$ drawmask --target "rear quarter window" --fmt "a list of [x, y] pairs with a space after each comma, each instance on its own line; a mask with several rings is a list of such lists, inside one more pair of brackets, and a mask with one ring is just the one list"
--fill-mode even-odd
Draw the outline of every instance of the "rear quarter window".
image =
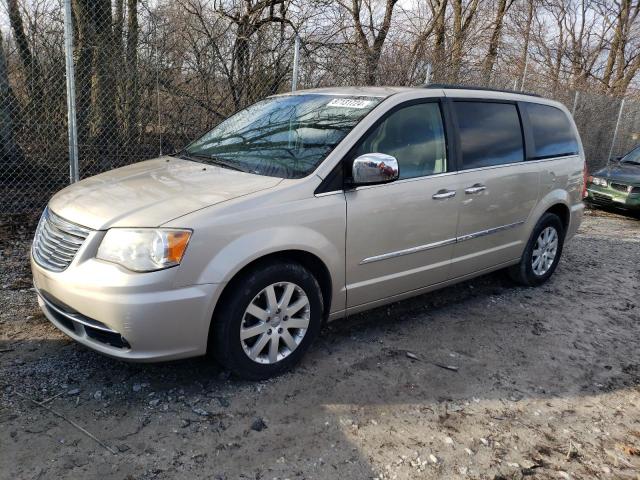
[[533, 141], [533, 157], [530, 159], [541, 159], [560, 156], [573, 155], [578, 153], [578, 143], [570, 122], [566, 114], [561, 110], [555, 107], [546, 105], [531, 103], [522, 103], [521, 106], [525, 114], [528, 118], [532, 133]]

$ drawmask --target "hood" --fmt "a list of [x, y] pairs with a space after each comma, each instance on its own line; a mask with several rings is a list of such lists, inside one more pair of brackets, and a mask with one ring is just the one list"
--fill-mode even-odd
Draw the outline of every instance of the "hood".
[[604, 167], [591, 175], [618, 181], [629, 184], [640, 184], [640, 165], [617, 163]]
[[72, 222], [94, 229], [105, 229], [111, 227], [155, 227], [193, 211], [276, 186], [283, 179], [252, 174], [171, 157], [162, 157], [145, 161], [100, 174], [69, 186], [57, 193], [49, 203], [49, 208], [58, 215]]

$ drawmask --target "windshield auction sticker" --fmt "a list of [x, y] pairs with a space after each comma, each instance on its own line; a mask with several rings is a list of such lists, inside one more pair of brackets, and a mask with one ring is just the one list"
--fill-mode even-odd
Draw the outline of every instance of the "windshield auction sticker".
[[327, 107], [351, 108], [362, 109], [367, 108], [372, 104], [371, 100], [356, 99], [346, 98], [335, 98], [327, 104]]

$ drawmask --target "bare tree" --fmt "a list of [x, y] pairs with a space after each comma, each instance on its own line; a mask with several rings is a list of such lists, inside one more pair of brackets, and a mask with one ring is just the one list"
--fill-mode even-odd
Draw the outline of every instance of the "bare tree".
[[446, 11], [449, 0], [430, 0], [430, 5], [432, 13], [434, 17], [434, 31], [435, 35], [433, 60], [434, 80], [440, 83], [445, 79], [446, 75], [446, 16]]
[[18, 116], [19, 106], [9, 82], [8, 68], [3, 41], [3, 36], [0, 32], [0, 165], [2, 165], [2, 172], [1, 177], [15, 171], [16, 166], [23, 161], [22, 151], [17, 141], [16, 136], [15, 120]]
[[489, 42], [488, 51], [482, 66], [482, 79], [487, 85], [490, 81], [491, 75], [495, 62], [496, 62], [505, 16], [513, 4], [514, 0], [498, 0], [495, 19], [494, 19], [491, 36]]
[[595, 75], [594, 69], [601, 58], [605, 47], [607, 35], [610, 30], [610, 25], [603, 16], [592, 14], [593, 0], [577, 0], [569, 5], [565, 19], [565, 28], [568, 33], [567, 53], [571, 67], [572, 84], [574, 88], [587, 88], [590, 78]]
[[[78, 132], [82, 176], [177, 148], [244, 107], [269, 95], [290, 91], [294, 36], [301, 37], [299, 86], [306, 88], [319, 86], [377, 84], [421, 85], [430, 63], [435, 83], [486, 84], [501, 87], [519, 84], [527, 68], [526, 88], [570, 104], [575, 90], [581, 91], [578, 120], [589, 155], [603, 155], [601, 146], [608, 143], [620, 104], [610, 97], [627, 95], [630, 115], [618, 137], [630, 142], [629, 129], [636, 129], [631, 98], [640, 98], [640, 0], [360, 0], [72, 0]], [[67, 127], [62, 1], [58, 0], [8, 0], [0, 5], [8, 14], [0, 49], [0, 162], [17, 162], [26, 173], [20, 178], [56, 177], [58, 188], [66, 181]]]
[[116, 106], [117, 91], [116, 82], [116, 75], [113, 69], [113, 54], [114, 40], [112, 26], [112, 13], [110, 0], [92, 0], [89, 2], [94, 10], [95, 42], [93, 64], [93, 126], [93, 134], [98, 151], [99, 159], [102, 160], [103, 156], [109, 154], [110, 143], [117, 140], [119, 130], [117, 125]]
[[76, 89], [78, 136], [81, 149], [89, 141], [89, 136], [91, 109], [92, 67], [94, 52], [95, 38], [94, 13], [89, 0], [73, 0], [74, 26], [76, 32], [75, 51]]
[[32, 52], [23, 23], [18, 0], [8, 0], [7, 5], [10, 23], [21, 61], [24, 70], [27, 86], [30, 92], [30, 98], [34, 98], [34, 94], [40, 89], [41, 71], [37, 57]]
[[[603, 2], [603, 9], [605, 13], [614, 16], [614, 32], [609, 49], [607, 60], [602, 79], [603, 88], [607, 91], [616, 94], [624, 94], [640, 68], [640, 45], [638, 41], [640, 15], [640, 2], [632, 0], [615, 0], [611, 2]], [[614, 4], [609, 7], [609, 3]]]
[[[124, 128], [127, 133], [127, 141], [130, 142], [136, 139], [137, 135], [139, 100], [138, 67], [138, 38], [139, 34], [138, 15], [138, 0], [127, 0], [127, 28], [126, 51], [126, 80], [124, 93], [125, 97], [124, 106]], [[120, 42], [119, 38], [115, 39]]]
[[232, 8], [226, 7], [222, 1], [218, 3], [216, 11], [231, 21], [236, 29], [232, 55], [232, 67], [231, 71], [235, 71], [235, 76], [230, 78], [235, 103], [238, 107], [245, 102], [247, 91], [247, 82], [250, 72], [250, 41], [255, 34], [265, 27], [271, 24], [280, 24], [282, 34], [285, 25], [295, 27], [287, 15], [289, 0], [244, 0]]
[[524, 76], [526, 74], [525, 67], [528, 61], [532, 27], [534, 19], [534, 15], [538, 4], [538, 0], [526, 0], [526, 17], [524, 25], [518, 28], [523, 31], [523, 46], [519, 61], [519, 71], [518, 78], [521, 88], [524, 84], [525, 79]]
[[384, 44], [390, 29], [392, 19], [395, 6], [398, 0], [385, 0], [384, 5], [384, 10], [381, 22], [377, 22], [375, 9], [376, 5], [375, 0], [352, 0], [351, 4], [340, 1], [340, 3], [349, 13], [352, 19], [356, 38], [356, 42], [364, 56], [366, 83], [372, 85], [376, 83], [376, 75]]

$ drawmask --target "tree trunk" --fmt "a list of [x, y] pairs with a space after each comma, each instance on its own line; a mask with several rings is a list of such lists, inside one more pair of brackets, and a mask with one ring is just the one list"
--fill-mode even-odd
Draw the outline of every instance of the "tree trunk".
[[453, 7], [454, 14], [453, 23], [453, 37], [451, 47], [450, 74], [453, 83], [457, 83], [459, 81], [459, 77], [463, 53], [462, 52], [463, 46], [462, 23], [462, 0], [453, 0]]
[[437, 15], [435, 21], [435, 36], [433, 66], [433, 78], [435, 83], [445, 83], [446, 79], [446, 59], [445, 40], [446, 28], [445, 17], [448, 0], [439, 0]]
[[499, 0], [493, 28], [489, 43], [489, 46], [487, 54], [483, 62], [482, 71], [482, 79], [485, 85], [490, 85], [492, 71], [496, 60], [504, 21], [504, 17], [512, 3], [505, 0]]
[[478, 0], [471, 0], [466, 7], [466, 9], [463, 9], [463, 0], [452, 0], [454, 16], [453, 23], [453, 36], [451, 49], [450, 74], [452, 81], [457, 84], [460, 80], [460, 73], [462, 65], [463, 55], [463, 50], [467, 32], [477, 12], [478, 6]]
[[30, 101], [36, 101], [32, 94], [39, 93], [40, 88], [38, 88], [41, 77], [39, 64], [37, 60], [33, 55], [30, 48], [27, 36], [25, 32], [17, 0], [8, 0], [7, 4], [10, 23], [14, 36], [16, 44], [24, 71], [28, 90], [29, 90]]
[[527, 21], [525, 28], [524, 37], [524, 41], [523, 50], [520, 63], [520, 73], [519, 77], [520, 83], [521, 90], [525, 81], [524, 77], [525, 73], [525, 66], [528, 60], [528, 53], [534, 14], [534, 4], [536, 0], [528, 0]]
[[385, 5], [385, 12], [382, 23], [376, 35], [375, 30], [375, 26], [371, 17], [367, 29], [373, 37], [371, 43], [365, 32], [360, 16], [361, 12], [361, 0], [352, 0], [352, 6], [349, 11], [354, 22], [357, 41], [365, 57], [365, 80], [368, 85], [374, 85], [376, 82], [378, 68], [383, 46], [390, 29], [394, 8], [398, 0], [386, 0]]
[[113, 144], [118, 144], [118, 130], [115, 105], [117, 96], [115, 73], [113, 69], [113, 40], [111, 4], [110, 0], [90, 0], [94, 8], [95, 30], [95, 43], [93, 63], [93, 95], [94, 135], [100, 162], [104, 167], [112, 166], [108, 163], [113, 151]]
[[[124, 5], [124, 0], [115, 0], [115, 10], [113, 22], [113, 36], [114, 42], [113, 55], [114, 59], [113, 64], [115, 72], [125, 72], [125, 58], [123, 42], [124, 42], [124, 18], [125, 14]], [[127, 93], [126, 74], [123, 79], [120, 75], [117, 79], [118, 98], [116, 107], [117, 113], [122, 124], [126, 126], [126, 117], [125, 104], [127, 100]]]
[[15, 175], [17, 167], [22, 164], [24, 160], [21, 148], [19, 146], [16, 139], [15, 122], [17, 118], [19, 110], [17, 102], [9, 83], [7, 63], [3, 45], [3, 37], [0, 31], [0, 167], [2, 171], [0, 174], [3, 186], [9, 179], [6, 175], [10, 174]]
[[33, 54], [25, 30], [17, 0], [8, 0], [7, 4], [11, 28], [13, 32], [21, 63], [25, 78], [27, 97], [26, 105], [23, 111], [26, 118], [24, 118], [34, 138], [38, 138], [45, 134], [41, 131], [46, 123], [44, 118], [45, 113], [42, 83], [42, 74], [38, 60]]
[[628, 9], [626, 8], [630, 0], [623, 0], [620, 5], [620, 8], [616, 17], [614, 36], [612, 41], [603, 76], [603, 84], [606, 90], [610, 88], [615, 65], [616, 65], [622, 44], [623, 30], [625, 22], [625, 16], [628, 15]]
[[77, 127], [80, 156], [84, 156], [82, 151], [90, 144], [91, 93], [92, 75], [92, 61], [94, 53], [95, 34], [94, 21], [94, 14], [90, 0], [74, 0], [72, 4], [75, 21], [75, 29], [77, 34], [74, 52], [75, 64]]
[[127, 77], [125, 92], [125, 129], [127, 133], [127, 141], [132, 142], [137, 138], [138, 132], [139, 87], [138, 82], [138, 58], [137, 53], [139, 29], [137, 13], [137, 0], [128, 0], [127, 5], [128, 18], [127, 25], [126, 67]]
[[236, 110], [246, 106], [247, 88], [249, 81], [249, 37], [253, 34], [248, 16], [245, 16], [238, 25], [238, 29], [234, 44], [235, 68], [236, 72], [235, 79], [234, 100]]

